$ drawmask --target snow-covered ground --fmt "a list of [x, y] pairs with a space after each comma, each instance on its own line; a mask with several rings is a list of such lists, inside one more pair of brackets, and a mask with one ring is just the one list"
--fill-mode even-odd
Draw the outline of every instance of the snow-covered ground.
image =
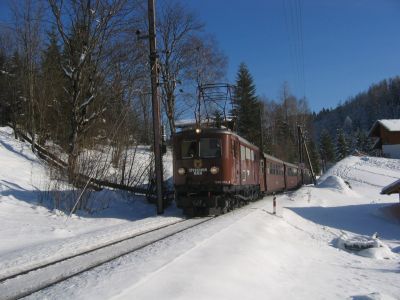
[[[337, 164], [321, 177], [318, 187], [307, 186], [295, 191], [277, 196], [278, 212], [273, 216], [271, 196], [252, 204], [134, 253], [123, 257], [29, 297], [33, 299], [290, 299], [400, 299], [400, 221], [391, 216], [387, 208], [398, 202], [398, 195], [384, 196], [379, 194], [382, 187], [400, 178], [400, 160], [366, 157], [348, 157]], [[10, 130], [2, 128], [0, 135], [0, 271], [15, 269], [48, 256], [86, 247], [90, 244], [144, 229], [180, 218], [179, 210], [173, 209], [168, 210], [169, 216], [155, 216], [153, 207], [138, 199], [135, 203], [120, 198], [115, 192], [108, 192], [113, 201], [110, 208], [95, 216], [77, 215], [70, 219], [36, 204], [37, 195], [47, 176], [43, 167], [29, 151], [28, 146], [13, 140]], [[344, 249], [343, 240], [363, 240], [378, 232], [380, 248], [367, 249], [367, 253], [353, 252]]]
[[91, 215], [81, 212], [70, 217], [62, 212], [51, 209], [49, 203], [41, 203], [49, 187], [49, 176], [43, 163], [31, 151], [29, 144], [15, 140], [11, 128], [0, 128], [0, 278], [15, 271], [46, 261], [75, 253], [95, 245], [115, 240], [168, 223], [181, 219], [182, 215], [180, 211], [172, 208], [167, 210], [165, 216], [157, 216], [155, 207], [148, 204], [142, 197], [131, 197], [117, 192], [104, 190], [93, 195], [93, 201], [109, 201], [110, 208]]

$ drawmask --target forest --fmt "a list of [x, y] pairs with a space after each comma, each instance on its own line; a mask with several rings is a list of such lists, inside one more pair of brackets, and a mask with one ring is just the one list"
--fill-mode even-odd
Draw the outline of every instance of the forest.
[[[147, 3], [143, 1], [111, 0], [90, 1], [27, 0], [10, 2], [13, 20], [12, 25], [0, 27], [0, 103], [1, 123], [11, 125], [15, 130], [16, 137], [20, 134], [31, 138], [32, 150], [36, 151], [36, 145], [44, 147], [64, 161], [67, 166], [68, 181], [74, 184], [77, 174], [92, 172], [91, 176], [101, 179], [109, 168], [94, 161], [105, 160], [87, 153], [95, 152], [104, 154], [116, 171], [111, 181], [132, 185], [135, 150], [139, 145], [150, 145], [152, 140], [149, 56], [147, 33]], [[157, 9], [157, 33], [159, 83], [158, 87], [163, 110], [163, 122], [172, 134], [175, 130], [175, 119], [189, 110], [195, 100], [196, 87], [202, 82], [216, 80], [224, 76], [227, 62], [225, 55], [220, 51], [213, 37], [204, 31], [204, 25], [194, 13], [189, 11], [179, 2], [164, 1]]]
[[[105, 179], [128, 186], [139, 185], [150, 171], [151, 158], [145, 166], [137, 167], [137, 147], [149, 147], [152, 143], [152, 116], [148, 40], [147, 1], [109, 0], [28, 0], [11, 2], [12, 22], [7, 26], [0, 26], [0, 123], [14, 128], [16, 138], [30, 137], [33, 152], [40, 146], [46, 149], [66, 166], [66, 172], [60, 175], [69, 182], [79, 186], [79, 176], [83, 174], [100, 180]], [[314, 167], [318, 174], [321, 164], [325, 167], [355, 150], [370, 151], [370, 144], [365, 134], [377, 118], [397, 118], [400, 112], [400, 78], [394, 78], [380, 82], [335, 108], [312, 113], [306, 99], [297, 97], [291, 93], [289, 83], [283, 83], [279, 99], [273, 100], [259, 96], [250, 71], [245, 63], [239, 65], [235, 81], [232, 113], [237, 119], [237, 132], [267, 152], [286, 161], [299, 162], [297, 125], [303, 128]], [[205, 25], [197, 14], [186, 7], [183, 1], [160, 1], [157, 5], [156, 35], [159, 79], [158, 86], [162, 112], [162, 120], [168, 140], [177, 129], [175, 122], [181, 118], [194, 118], [199, 86], [210, 83], [227, 82], [228, 56], [219, 48], [217, 39], [205, 29]]]

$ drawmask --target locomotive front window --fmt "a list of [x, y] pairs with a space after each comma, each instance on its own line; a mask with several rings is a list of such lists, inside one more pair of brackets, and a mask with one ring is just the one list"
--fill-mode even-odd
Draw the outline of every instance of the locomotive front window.
[[213, 138], [202, 138], [204, 139], [200, 139], [199, 156], [201, 158], [217, 158], [221, 157], [221, 144], [219, 139]]
[[181, 153], [182, 159], [186, 159], [193, 158], [197, 156], [197, 142], [195, 141], [183, 141], [181, 145]]

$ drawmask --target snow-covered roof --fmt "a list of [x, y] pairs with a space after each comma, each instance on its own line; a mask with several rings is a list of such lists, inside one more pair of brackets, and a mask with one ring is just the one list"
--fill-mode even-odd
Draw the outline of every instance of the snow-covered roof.
[[176, 120], [175, 122], [175, 126], [178, 127], [182, 127], [191, 126], [196, 124], [196, 120], [194, 119], [183, 119], [179, 120]]
[[[175, 122], [175, 126], [178, 128], [187, 128], [194, 127], [198, 124], [197, 123], [196, 119], [183, 119], [179, 120], [176, 120]], [[212, 124], [216, 122], [215, 118], [203, 118], [205, 119], [201, 119], [200, 123], [203, 124]], [[222, 123], [226, 122], [230, 122], [234, 119], [230, 116], [225, 117], [227, 118], [221, 120]]]
[[[376, 120], [368, 134], [370, 137], [375, 131], [378, 126], [382, 126], [386, 129], [391, 132], [398, 131], [400, 131], [400, 119], [384, 119], [380, 120]], [[375, 136], [377, 135], [372, 135]]]
[[396, 193], [400, 193], [400, 179], [386, 186], [381, 190], [381, 194], [388, 194], [388, 195]]
[[400, 119], [386, 119], [382, 120], [379, 120], [377, 121], [387, 129], [390, 131], [400, 131]]

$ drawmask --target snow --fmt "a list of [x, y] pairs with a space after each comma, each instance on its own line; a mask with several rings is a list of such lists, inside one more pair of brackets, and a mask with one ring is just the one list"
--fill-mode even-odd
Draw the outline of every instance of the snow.
[[64, 213], [45, 206], [42, 200], [46, 193], [49, 185], [49, 176], [42, 162], [32, 153], [28, 144], [14, 140], [12, 130], [8, 128], [0, 128], [0, 241], [0, 278], [15, 271], [24, 269], [38, 264], [45, 261], [53, 260], [79, 252], [95, 245], [109, 242], [181, 219], [181, 212], [173, 208], [167, 210], [166, 215], [162, 217], [156, 215], [155, 207], [147, 204], [145, 200], [139, 197], [132, 197], [114, 191], [104, 190], [95, 194], [94, 202], [106, 199], [111, 203], [110, 208], [92, 215], [82, 212], [69, 218]]
[[180, 126], [185, 126], [194, 125], [198, 122], [194, 119], [182, 119], [180, 120], [176, 120], [175, 124], [178, 128]]
[[[167, 239], [120, 258], [28, 297], [28, 299], [287, 299], [399, 299], [400, 220], [388, 216], [386, 210], [398, 202], [398, 195], [381, 195], [379, 190], [400, 177], [400, 160], [351, 156], [336, 164], [321, 177], [317, 186], [306, 186], [296, 191], [277, 195], [277, 215], [272, 215], [272, 202], [270, 196], [230, 213], [175, 235]], [[40, 181], [46, 181], [46, 172], [40, 162], [29, 151], [28, 145], [13, 140], [10, 130], [2, 128], [0, 132], [0, 196], [0, 240], [7, 242], [0, 244], [0, 272], [4, 274], [44, 259], [48, 255], [56, 256], [125, 235], [180, 218], [179, 211], [171, 207], [168, 216], [157, 216], [149, 211], [152, 207], [137, 198], [134, 203], [122, 200], [119, 194], [109, 191], [113, 206], [97, 215], [76, 215], [66, 222], [63, 214], [49, 210], [35, 202], [35, 194], [41, 190]], [[366, 250], [354, 251], [344, 248], [344, 242], [371, 245]], [[142, 214], [135, 212], [140, 207]], [[165, 167], [171, 166], [170, 160]]]
[[384, 127], [390, 131], [400, 131], [400, 119], [383, 119], [381, 120], [376, 121], [380, 123], [381, 123]]
[[360, 236], [356, 236], [350, 237], [347, 233], [343, 233], [336, 241], [336, 246], [340, 249], [353, 252], [358, 255], [378, 259], [394, 259], [397, 257], [386, 244], [379, 240], [377, 232], [371, 237]]
[[91, 96], [79, 106], [79, 108], [81, 111], [84, 107], [85, 108], [94, 100], [95, 96], [96, 95], [91, 94], [93, 95], [89, 95]]
[[338, 177], [339, 176], [331, 175], [333, 176], [329, 176], [324, 180], [318, 184], [319, 189], [320, 188], [326, 188], [336, 190], [341, 193], [345, 195], [351, 195], [356, 196], [357, 194], [350, 188], [349, 184], [345, 182], [342, 178]]

